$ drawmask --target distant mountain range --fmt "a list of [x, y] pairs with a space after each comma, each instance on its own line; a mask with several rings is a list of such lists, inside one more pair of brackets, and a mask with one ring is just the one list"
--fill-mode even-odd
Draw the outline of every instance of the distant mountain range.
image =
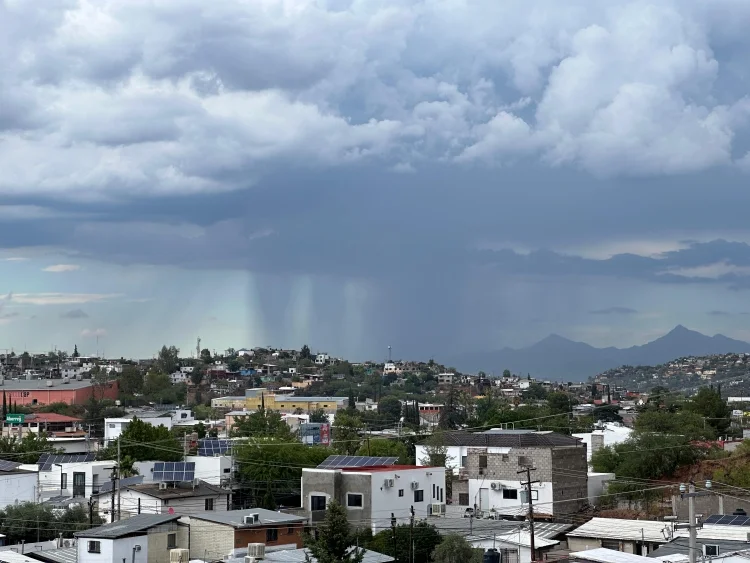
[[658, 365], [680, 357], [730, 353], [750, 353], [750, 343], [729, 338], [720, 334], [710, 337], [679, 325], [667, 334], [646, 344], [622, 349], [613, 347], [596, 348], [585, 343], [576, 342], [554, 334], [529, 347], [517, 349], [507, 348], [495, 351], [466, 354], [456, 357], [447, 363], [465, 372], [474, 373], [480, 370], [498, 375], [506, 368], [519, 375], [530, 373], [533, 377], [569, 381], [582, 381], [601, 372], [624, 365]]

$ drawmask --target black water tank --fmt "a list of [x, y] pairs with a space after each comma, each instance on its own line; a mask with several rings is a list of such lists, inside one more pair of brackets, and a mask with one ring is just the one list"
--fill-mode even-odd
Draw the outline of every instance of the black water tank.
[[737, 508], [733, 513], [733, 515], [740, 516], [747, 516], [747, 514], [745, 510], [741, 508]]
[[500, 563], [500, 554], [497, 550], [493, 549], [488, 549], [484, 554], [483, 559], [483, 563]]

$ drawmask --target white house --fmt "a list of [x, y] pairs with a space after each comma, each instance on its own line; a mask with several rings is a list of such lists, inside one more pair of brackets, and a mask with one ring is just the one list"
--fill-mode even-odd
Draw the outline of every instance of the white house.
[[117, 418], [106, 418], [104, 426], [104, 445], [107, 446], [110, 441], [118, 439], [133, 419], [136, 418], [154, 426], [163, 426], [168, 429], [172, 429], [173, 421], [172, 416], [168, 413], [156, 413], [158, 412], [148, 413], [143, 412], [129, 417]]
[[171, 550], [184, 549], [184, 562], [188, 561], [189, 527], [178, 522], [180, 516], [175, 514], [142, 514], [137, 515], [77, 533], [77, 563], [120, 563], [124, 561], [128, 563], [164, 563], [171, 560]]
[[[126, 485], [120, 489], [119, 498], [120, 511], [124, 514], [161, 514], [168, 513], [171, 509], [174, 513], [188, 514], [206, 511], [227, 511], [228, 505], [229, 491], [207, 483], [198, 479], [198, 484], [190, 483], [175, 483], [153, 482], [131, 485]], [[99, 509], [102, 514], [108, 514], [111, 500], [107, 495], [101, 495], [99, 499]]]
[[582, 440], [587, 446], [587, 461], [590, 465], [592, 454], [602, 447], [614, 446], [625, 441], [631, 436], [633, 429], [627, 427], [620, 423], [614, 422], [597, 423], [597, 427], [594, 431], [587, 433], [575, 433], [573, 436]]
[[315, 364], [318, 365], [324, 365], [328, 362], [330, 361], [330, 357], [328, 354], [322, 353], [324, 354], [317, 354], [315, 360]]
[[[409, 522], [412, 506], [416, 518], [423, 518], [433, 514], [445, 513], [445, 467], [396, 466], [390, 465], [337, 467], [332, 455], [316, 469], [302, 468], [302, 504], [313, 525], [324, 517], [326, 507], [331, 500], [336, 500], [346, 508], [349, 521], [355, 526], [359, 523], [372, 527], [373, 534], [390, 527], [392, 513], [399, 523]], [[368, 458], [371, 463], [384, 463], [383, 458]], [[350, 459], [356, 456], [346, 456]]]
[[169, 375], [172, 384], [187, 383], [190, 379], [190, 374], [181, 370], [179, 370], [174, 372]]
[[[97, 494], [100, 486], [110, 480], [113, 468], [116, 464], [115, 460], [94, 461], [94, 454], [75, 454], [73, 455], [52, 455], [40, 458], [38, 478], [39, 484], [40, 498], [44, 499], [53, 497], [88, 498]], [[66, 457], [68, 461], [63, 461]]]
[[23, 469], [20, 463], [2, 460], [0, 463], [0, 510], [15, 503], [30, 502], [37, 502], [39, 493], [38, 478], [38, 472], [28, 469]]
[[[227, 455], [219, 455], [217, 456], [186, 456], [184, 461], [195, 463], [195, 477], [202, 480], [211, 485], [218, 486], [225, 486], [232, 476], [233, 461], [231, 456]], [[148, 483], [153, 481], [153, 472], [155, 461], [146, 461], [134, 463], [139, 475], [143, 476], [143, 482]]]

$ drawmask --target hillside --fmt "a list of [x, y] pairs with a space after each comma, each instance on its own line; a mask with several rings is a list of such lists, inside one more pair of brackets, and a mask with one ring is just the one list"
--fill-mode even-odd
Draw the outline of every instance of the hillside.
[[679, 325], [665, 335], [645, 344], [628, 348], [597, 348], [585, 343], [573, 341], [558, 335], [551, 335], [531, 346], [519, 349], [507, 348], [499, 350], [461, 355], [444, 362], [466, 372], [475, 372], [482, 370], [488, 373], [500, 374], [505, 368], [521, 374], [531, 373], [534, 377], [570, 381], [583, 381], [607, 370], [625, 365], [638, 366], [652, 366], [667, 363], [676, 358], [692, 356], [707, 356], [732, 353], [750, 353], [750, 343], [732, 339], [720, 334], [708, 336]]

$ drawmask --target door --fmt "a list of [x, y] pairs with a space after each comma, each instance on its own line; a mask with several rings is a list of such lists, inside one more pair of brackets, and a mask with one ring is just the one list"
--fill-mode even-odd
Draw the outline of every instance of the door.
[[479, 499], [480, 499], [479, 506], [479, 511], [487, 511], [490, 509], [489, 502], [489, 488], [480, 488], [480, 492]]
[[86, 497], [85, 484], [85, 472], [73, 472], [73, 497]]

